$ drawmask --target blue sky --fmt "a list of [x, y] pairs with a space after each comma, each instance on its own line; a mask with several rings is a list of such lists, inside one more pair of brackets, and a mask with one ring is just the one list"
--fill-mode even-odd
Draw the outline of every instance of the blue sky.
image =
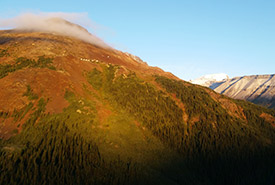
[[98, 36], [118, 49], [132, 53], [140, 57], [150, 65], [160, 67], [166, 71], [170, 71], [179, 77], [185, 80], [194, 79], [206, 74], [219, 73], [225, 73], [232, 77], [237, 76], [257, 74], [268, 74], [275, 73], [275, 0], [269, 0], [184, 0], [172, 0], [168, 1], [160, 0], [139, 0], [133, 1], [119, 0], [113, 1], [109, 0], [91, 1], [93, 0], [63, 1], [53, 0], [42, 1], [26, 0], [22, 1], [16, 0], [0, 0], [0, 18], [9, 18], [27, 12], [56, 12], [79, 13], [87, 13], [89, 18], [98, 25], [100, 25], [98, 30], [96, 30]]

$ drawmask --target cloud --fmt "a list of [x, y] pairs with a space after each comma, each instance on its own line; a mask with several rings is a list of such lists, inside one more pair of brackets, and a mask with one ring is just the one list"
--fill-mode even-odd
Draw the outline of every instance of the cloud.
[[106, 48], [110, 47], [102, 40], [93, 34], [89, 33], [86, 29], [78, 25], [81, 25], [88, 28], [94, 32], [100, 27], [89, 19], [87, 13], [73, 13], [53, 12], [45, 13], [41, 12], [36, 14], [32, 13], [24, 13], [20, 15], [13, 18], [4, 19], [0, 19], [0, 27], [5, 28], [10, 28], [18, 30], [46, 32], [59, 34], [67, 36], [71, 36], [92, 44], [102, 47]]

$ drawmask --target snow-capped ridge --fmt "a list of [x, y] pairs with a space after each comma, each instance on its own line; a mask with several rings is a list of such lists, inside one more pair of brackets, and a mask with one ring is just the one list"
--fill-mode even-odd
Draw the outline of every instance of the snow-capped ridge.
[[224, 81], [225, 80], [229, 79], [229, 76], [227, 74], [223, 73], [219, 73], [215, 74], [211, 74], [205, 75], [201, 77], [194, 80], [189, 81], [194, 84], [200, 85], [208, 87], [215, 83]]
[[244, 76], [236, 77], [229, 79], [228, 75], [222, 73], [218, 73], [220, 74], [215, 74], [205, 75], [197, 79], [190, 81], [191, 83], [200, 85], [208, 87], [221, 94], [223, 94], [235, 99], [241, 99], [250, 101], [254, 103], [266, 106], [270, 108], [275, 108], [275, 74], [265, 75], [256, 75]]

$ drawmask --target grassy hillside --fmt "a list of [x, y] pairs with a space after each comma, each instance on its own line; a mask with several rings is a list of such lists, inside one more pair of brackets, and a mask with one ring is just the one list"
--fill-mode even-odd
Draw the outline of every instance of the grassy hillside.
[[[161, 71], [136, 62], [123, 53], [101, 49], [73, 39], [44, 34], [32, 33], [37, 37], [42, 37], [35, 42], [27, 39], [21, 41], [26, 43], [8, 47], [0, 50], [0, 83], [3, 87], [0, 91], [0, 176], [0, 184], [129, 184], [160, 184], [233, 185], [268, 185], [275, 182], [275, 111], [258, 106], [244, 101], [234, 100], [218, 94], [209, 89], [187, 83]], [[49, 55], [44, 56], [48, 51]]]
[[[3, 120], [12, 117], [15, 121], [21, 120], [28, 114], [30, 115], [23, 125], [22, 131], [8, 140], [1, 140], [1, 174], [1, 184], [147, 184], [269, 184], [274, 177], [274, 144], [275, 134], [274, 127], [259, 115], [264, 112], [274, 115], [274, 112], [242, 101], [235, 101], [242, 107], [247, 120], [243, 120], [232, 116], [203, 89], [161, 76], [155, 76], [155, 80], [161, 88], [139, 78], [133, 73], [126, 75], [115, 75], [120, 66], [106, 65], [101, 65], [101, 71], [94, 69], [85, 73], [87, 80], [96, 91], [92, 91], [87, 87], [83, 87], [88, 95], [86, 98], [76, 95], [72, 91], [67, 91], [64, 96], [70, 105], [58, 114], [45, 114], [46, 97], [37, 97], [29, 86], [23, 95], [34, 101], [20, 110], [16, 110], [11, 113], [0, 113]], [[184, 105], [185, 111], [179, 107], [172, 94]], [[98, 107], [99, 102], [107, 114], [103, 116]], [[183, 118], [183, 111], [190, 117], [186, 123]]]

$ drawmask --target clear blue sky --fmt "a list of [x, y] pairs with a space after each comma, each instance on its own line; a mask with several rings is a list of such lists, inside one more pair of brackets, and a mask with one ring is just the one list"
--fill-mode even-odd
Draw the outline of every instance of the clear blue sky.
[[230, 77], [255, 74], [268, 74], [275, 73], [275, 0], [269, 0], [168, 0], [135, 0], [137, 1], [125, 0], [78, 0], [70, 1], [48, 0], [44, 1], [30, 0], [0, 0], [0, 17], [3, 18], [15, 16], [20, 13], [29, 12], [66, 12], [70, 13], [75, 12], [79, 13], [83, 12], [87, 12], [90, 19], [105, 28], [98, 32], [98, 36], [102, 37], [106, 42], [115, 45], [117, 49], [130, 52], [140, 57], [150, 65], [160, 67], [173, 73], [184, 80], [194, 79], [205, 74], [220, 73], [227, 73]]

